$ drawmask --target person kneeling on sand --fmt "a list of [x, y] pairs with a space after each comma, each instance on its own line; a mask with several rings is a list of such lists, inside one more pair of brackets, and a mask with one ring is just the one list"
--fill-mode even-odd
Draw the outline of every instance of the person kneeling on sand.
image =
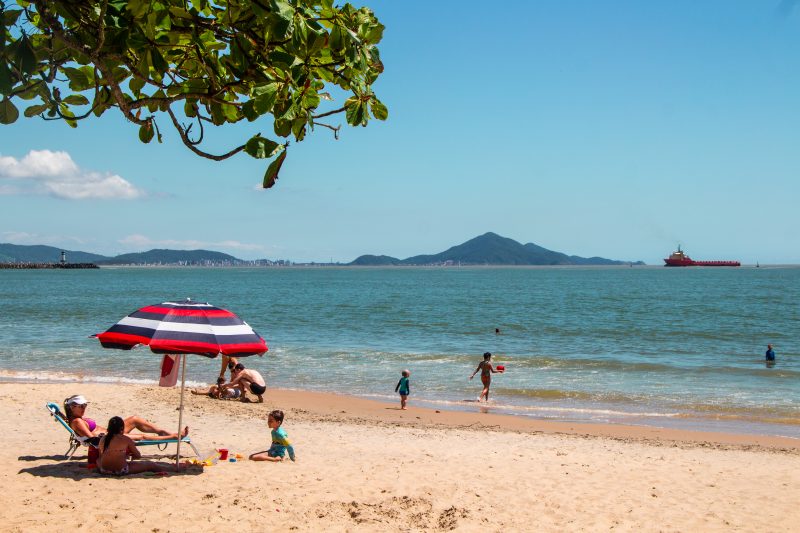
[[257, 452], [250, 455], [249, 459], [255, 461], [265, 461], [278, 462], [282, 461], [287, 452], [291, 460], [295, 462], [295, 455], [294, 450], [289, 440], [286, 431], [281, 427], [284, 419], [284, 413], [280, 410], [274, 410], [268, 416], [268, 426], [271, 430], [271, 446], [267, 451]]
[[[121, 417], [115, 416], [108, 421], [108, 433], [100, 440], [99, 449], [100, 454], [97, 464], [100, 474], [122, 475], [146, 472], [164, 472], [171, 469], [171, 465], [147, 461], [134, 461], [141, 458], [141, 454], [137, 448], [135, 442], [128, 436], [124, 434], [125, 422]], [[128, 455], [134, 460], [128, 462]]]
[[237, 363], [234, 368], [235, 374], [230, 382], [220, 385], [223, 391], [228, 389], [237, 388], [241, 391], [241, 396], [240, 401], [245, 402], [249, 402], [247, 395], [248, 390], [258, 397], [258, 403], [263, 403], [263, 395], [266, 390], [265, 380], [258, 371], [250, 369], [246, 369], [242, 363]]
[[199, 390], [193, 389], [190, 393], [197, 395], [207, 395], [212, 398], [219, 399], [238, 399], [241, 395], [241, 391], [237, 388], [222, 389], [221, 387], [225, 382], [225, 378], [220, 376], [217, 380], [217, 384], [212, 386], [205, 390]]

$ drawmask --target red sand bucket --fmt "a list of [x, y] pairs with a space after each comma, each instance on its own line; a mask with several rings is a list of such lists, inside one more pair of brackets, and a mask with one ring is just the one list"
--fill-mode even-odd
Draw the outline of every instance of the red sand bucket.
[[229, 453], [228, 449], [219, 449], [220, 459], [220, 460], [224, 461], [228, 459], [228, 453]]
[[500, 372], [504, 372], [505, 370], [505, 366], [503, 365], [497, 365], [497, 370]]

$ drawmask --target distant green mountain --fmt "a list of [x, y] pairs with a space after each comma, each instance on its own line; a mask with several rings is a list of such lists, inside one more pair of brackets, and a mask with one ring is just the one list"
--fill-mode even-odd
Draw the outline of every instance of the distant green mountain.
[[400, 264], [400, 260], [389, 256], [383, 255], [378, 256], [374, 255], [363, 255], [350, 263], [350, 265], [365, 266], [388, 266]]
[[[440, 253], [431, 255], [418, 255], [402, 260], [386, 256], [363, 255], [353, 261], [350, 265], [436, 265], [450, 262], [463, 265], [619, 265], [630, 264], [630, 262], [607, 259], [598, 257], [586, 258], [571, 256], [546, 249], [532, 243], [522, 244], [512, 239], [489, 232]], [[639, 260], [632, 264], [645, 264]]]
[[[145, 252], [124, 254], [113, 257], [78, 251], [66, 250], [66, 258], [69, 263], [94, 263], [100, 265], [144, 264], [184, 264], [189, 265], [212, 264], [229, 264], [242, 263], [240, 259], [224, 253], [204, 250], [179, 250], [155, 249]], [[55, 263], [60, 261], [62, 248], [40, 245], [19, 245], [0, 243], [0, 262], [49, 263]]]
[[[60, 261], [62, 248], [58, 248], [44, 245], [18, 245], [7, 243], [0, 243], [0, 262], [21, 263], [56, 263]], [[79, 251], [65, 250], [67, 261], [71, 263], [96, 263], [110, 258], [105, 256]]]
[[182, 250], [154, 249], [146, 252], [123, 254], [98, 262], [98, 264], [116, 265], [125, 264], [194, 264], [217, 263], [232, 263], [241, 262], [241, 260], [231, 255], [219, 252], [204, 250]]

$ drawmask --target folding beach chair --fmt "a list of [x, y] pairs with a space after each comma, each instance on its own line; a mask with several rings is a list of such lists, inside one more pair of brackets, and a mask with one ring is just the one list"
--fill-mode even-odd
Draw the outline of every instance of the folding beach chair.
[[68, 431], [70, 436], [69, 441], [69, 447], [64, 456], [67, 460], [72, 457], [79, 447], [84, 446], [92, 446], [97, 447], [99, 441], [99, 437], [90, 438], [78, 436], [66, 421], [66, 417], [61, 412], [57, 404], [50, 402], [45, 405], [53, 418]]
[[[69, 448], [64, 455], [66, 459], [70, 459], [80, 446], [90, 446], [97, 447], [99, 444], [100, 437], [92, 437], [90, 438], [78, 436], [66, 421], [66, 417], [61, 412], [57, 404], [51, 402], [46, 404], [48, 410], [55, 420], [63, 426], [69, 433], [70, 437], [69, 444]], [[141, 440], [135, 442], [137, 446], [141, 446], [156, 445], [160, 451], [165, 450], [168, 444], [177, 444], [178, 439], [170, 439], [168, 440]], [[181, 442], [190, 446], [194, 452], [195, 456], [200, 457], [200, 453], [191, 441], [190, 436], [181, 438]]]

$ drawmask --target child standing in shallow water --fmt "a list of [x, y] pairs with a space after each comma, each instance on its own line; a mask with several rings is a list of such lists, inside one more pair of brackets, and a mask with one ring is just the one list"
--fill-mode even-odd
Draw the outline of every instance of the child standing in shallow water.
[[489, 391], [491, 383], [491, 373], [503, 372], [495, 370], [491, 363], [492, 354], [489, 352], [484, 352], [484, 360], [479, 363], [476, 369], [470, 377], [469, 379], [472, 380], [477, 372], [481, 371], [481, 380], [484, 388], [478, 398], [478, 403], [484, 398], [487, 403], [489, 400]]
[[407, 398], [410, 393], [410, 387], [409, 383], [410, 371], [408, 370], [403, 370], [400, 376], [402, 376], [397, 385], [395, 391], [400, 394], [401, 402], [401, 409], [406, 411]]
[[274, 410], [268, 416], [268, 426], [271, 430], [271, 446], [267, 451], [259, 452], [250, 455], [249, 459], [256, 461], [265, 461], [278, 462], [282, 461], [287, 452], [291, 460], [295, 462], [295, 454], [286, 432], [282, 427], [282, 423], [284, 419], [284, 413], [280, 410]]

